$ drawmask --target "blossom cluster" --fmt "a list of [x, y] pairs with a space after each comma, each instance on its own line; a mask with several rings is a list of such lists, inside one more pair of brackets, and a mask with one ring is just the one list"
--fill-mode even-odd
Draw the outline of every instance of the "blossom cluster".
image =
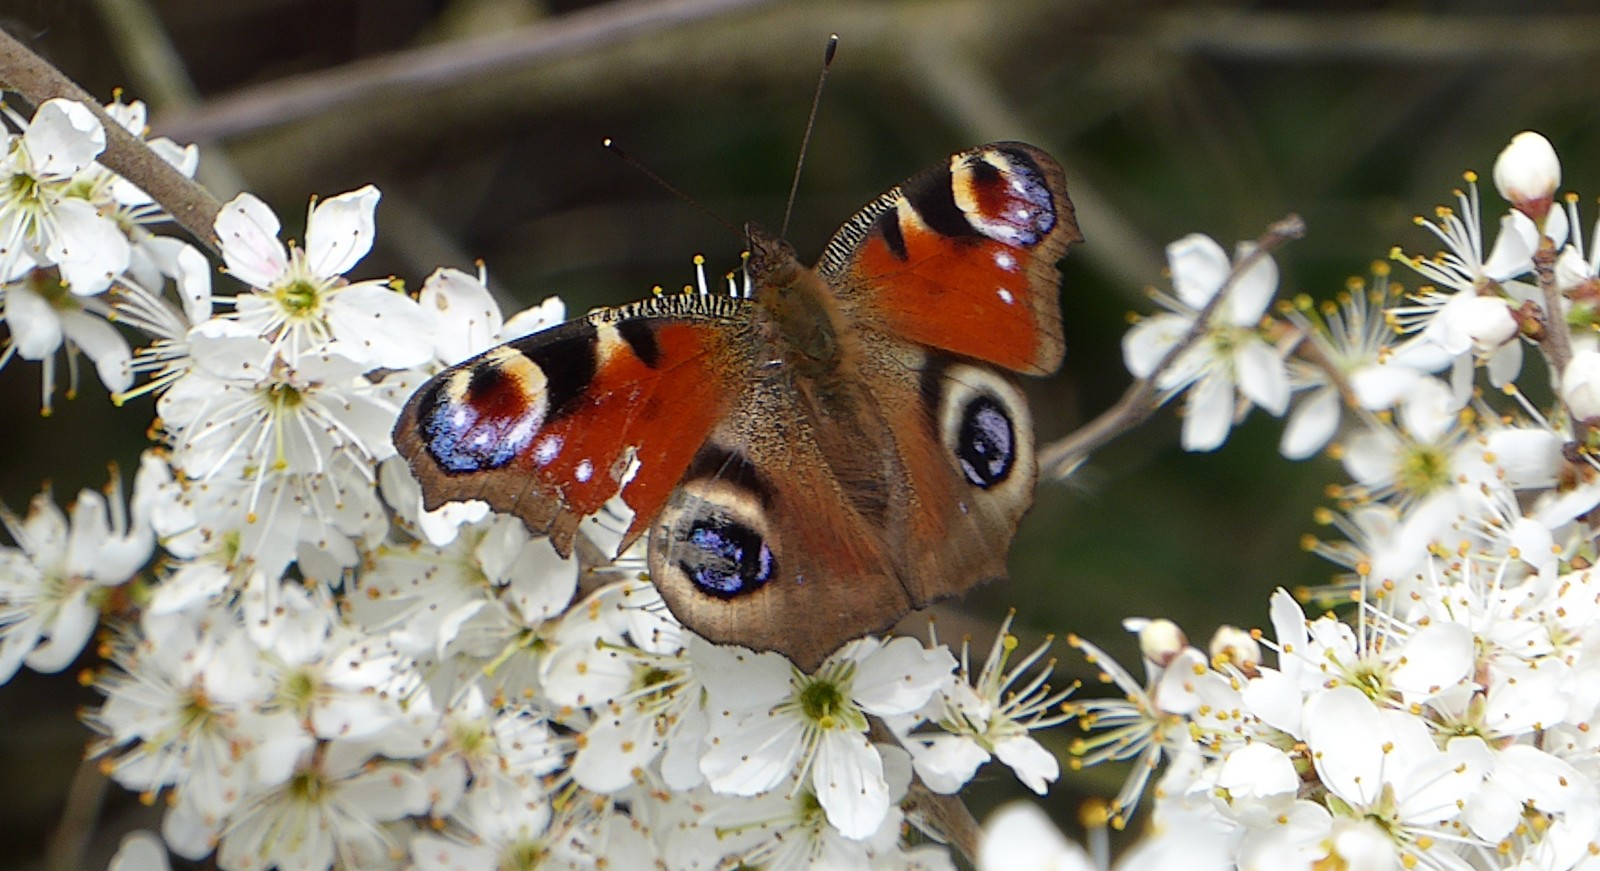
[[[1600, 869], [1600, 637], [1600, 578], [1594, 528], [1600, 482], [1600, 224], [1587, 240], [1553, 147], [1537, 133], [1518, 134], [1495, 163], [1494, 186], [1507, 205], [1486, 235], [1476, 175], [1422, 227], [1443, 249], [1435, 255], [1394, 254], [1330, 302], [1284, 298], [1266, 242], [1229, 251], [1201, 234], [1168, 246], [1172, 289], [1123, 339], [1126, 365], [1165, 401], [1184, 401], [1183, 447], [1212, 451], [1254, 407], [1284, 420], [1284, 457], [1333, 456], [1347, 476], [1318, 517], [1333, 533], [1305, 544], [1340, 567], [1329, 586], [1269, 600], [1270, 632], [1221, 629], [1202, 652], [1168, 619], [1129, 619], [1144, 665], [1138, 677], [1085, 638], [1070, 639], [1123, 695], [1098, 699], [1051, 690], [1044, 646], [1021, 655], [1007, 623], [982, 662], [933, 638], [860, 638], [807, 675], [779, 656], [708, 643], [679, 625], [661, 603], [635, 550], [605, 564], [581, 563], [476, 501], [429, 510], [389, 436], [402, 403], [430, 375], [492, 346], [559, 322], [566, 312], [556, 298], [507, 317], [478, 274], [441, 267], [410, 293], [398, 278], [350, 278], [375, 243], [380, 193], [371, 186], [311, 203], [302, 244], [283, 241], [277, 214], [248, 193], [226, 203], [212, 227], [230, 293], [213, 288], [214, 261], [164, 229], [160, 204], [98, 163], [106, 133], [89, 107], [52, 99], [27, 118], [7, 109], [0, 135], [0, 365], [37, 361], [46, 412], [57, 392], [56, 363], [87, 357], [114, 399], [153, 393], [159, 418], [128, 493], [119, 477], [61, 509], [47, 490], [20, 516], [0, 507], [13, 546], [0, 547], [0, 685], [24, 668], [57, 673], [80, 661], [98, 631], [91, 753], [116, 783], [163, 807], [160, 833], [131, 836], [112, 865], [120, 871], [165, 867], [169, 853], [233, 869], [564, 867], [954, 869], [930, 804], [961, 791], [992, 760], [1041, 795], [1060, 774], [1035, 729], [1078, 728], [1071, 766], [1130, 761], [1133, 773], [1105, 815], [1113, 828], [1141, 820], [1140, 798], [1153, 794], [1149, 834], [1119, 863], [1122, 869]], [[1102, 867], [1026, 805], [994, 816], [974, 858], [982, 870]], [[614, 553], [630, 518], [619, 500], [583, 527], [591, 552]], [[145, 145], [183, 173], [194, 172], [197, 150], [156, 138]], [[105, 106], [114, 122], [143, 137], [142, 105]]]
[[[40, 360], [48, 410], [56, 359], [87, 355], [114, 398], [154, 393], [159, 417], [129, 494], [115, 475], [106, 492], [83, 491], [65, 512], [44, 492], [23, 515], [0, 513], [15, 546], [0, 548], [0, 684], [23, 668], [56, 673], [78, 661], [98, 629], [105, 663], [90, 672], [105, 702], [86, 714], [101, 770], [163, 811], [160, 834], [131, 837], [114, 867], [161, 868], [170, 853], [232, 871], [344, 868], [953, 868], [946, 848], [910, 834], [925, 822], [902, 807], [915, 778], [930, 795], [956, 793], [993, 757], [1039, 793], [1059, 776], [1057, 761], [1028, 732], [1060, 721], [1060, 695], [1042, 683], [1041, 649], [1019, 657], [1005, 630], [983, 664], [932, 640], [860, 638], [807, 675], [778, 655], [712, 645], [679, 626], [646, 580], [637, 551], [599, 567], [564, 558], [519, 522], [471, 501], [428, 510], [389, 436], [403, 401], [431, 374], [495, 345], [561, 321], [565, 308], [555, 298], [506, 318], [479, 274], [440, 268], [411, 295], [396, 278], [348, 278], [374, 244], [380, 193], [372, 186], [312, 202], [302, 244], [284, 242], [275, 212], [249, 193], [226, 203], [213, 226], [231, 293], [217, 292], [208, 255], [159, 229], [165, 216], [149, 197], [96, 162], [106, 137], [86, 106], [52, 99], [28, 119], [12, 113], [0, 144], [0, 309], [8, 336], [0, 362]], [[605, 513], [584, 532], [601, 551], [615, 549], [627, 521]], [[158, 140], [148, 146], [184, 172], [194, 171], [196, 151]], [[132, 134], [143, 135], [144, 108], [138, 103], [106, 107]]]
[[[1320, 515], [1337, 536], [1306, 543], [1344, 570], [1331, 585], [1300, 597], [1325, 609], [1310, 612], [1282, 589], [1270, 598], [1271, 633], [1223, 629], [1202, 652], [1167, 619], [1126, 621], [1139, 640], [1145, 674], [1136, 678], [1088, 640], [1072, 639], [1123, 697], [1072, 701], [1069, 711], [1084, 731], [1073, 747], [1075, 766], [1131, 759], [1134, 771], [1111, 811], [1113, 825], [1123, 825], [1160, 766], [1150, 843], [1124, 867], [1171, 867], [1154, 858], [1184, 850], [1185, 867], [1259, 869], [1600, 869], [1600, 674], [1600, 587], [1594, 518], [1600, 499], [1597, 308], [1597, 244], [1584, 245], [1575, 195], [1558, 199], [1561, 166], [1548, 140], [1523, 132], [1499, 155], [1493, 181], [1507, 203], [1492, 245], [1485, 246], [1476, 177], [1469, 173], [1456, 206], [1419, 221], [1445, 248], [1434, 256], [1392, 255], [1424, 282], [1409, 293], [1393, 282], [1386, 263], [1332, 304], [1297, 299], [1268, 310], [1276, 281], [1270, 260], [1242, 249], [1235, 265], [1212, 240], [1192, 236], [1168, 248], [1176, 297], [1130, 332], [1124, 345], [1131, 370], [1145, 374], [1193, 327], [1197, 338], [1157, 380], [1168, 397], [1186, 394], [1185, 444], [1214, 448], [1251, 406], [1289, 417], [1280, 449], [1291, 458], [1305, 457], [1328, 445], [1350, 479], [1333, 490], [1339, 504]], [[1013, 837], [992, 842], [992, 867], [1080, 867], [1081, 853], [1024, 811], [995, 822]], [[1528, 361], [1541, 361], [1554, 390], [1542, 405], [1516, 386]], [[1048, 845], [1030, 855], [1006, 848], [1030, 831]]]

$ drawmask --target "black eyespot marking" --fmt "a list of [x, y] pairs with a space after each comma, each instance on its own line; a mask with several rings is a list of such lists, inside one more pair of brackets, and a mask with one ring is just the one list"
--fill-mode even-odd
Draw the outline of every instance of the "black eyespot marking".
[[635, 355], [648, 367], [652, 369], [657, 368], [660, 357], [660, 350], [654, 330], [647, 321], [639, 319], [624, 319], [616, 324], [618, 333], [629, 346]]
[[979, 488], [990, 489], [1007, 479], [1016, 461], [1016, 441], [1012, 422], [1005, 409], [995, 397], [985, 394], [979, 394], [971, 399], [963, 409], [955, 447], [956, 459], [966, 479]]
[[940, 236], [957, 239], [981, 235], [955, 200], [952, 176], [947, 166], [923, 173], [906, 183], [903, 193], [924, 224]]
[[773, 499], [773, 490], [766, 478], [749, 460], [743, 453], [729, 450], [715, 443], [708, 442], [695, 456], [683, 477], [683, 481], [714, 480], [730, 484], [759, 499], [763, 507], [770, 507]]
[[573, 401], [584, 395], [597, 370], [598, 334], [593, 324], [582, 319], [561, 326], [560, 333], [538, 333], [511, 344], [542, 370], [547, 380], [546, 392], [550, 417], [554, 419], [563, 416], [570, 411]]
[[899, 260], [904, 261], [908, 259], [908, 251], [903, 234], [900, 227], [898, 209], [891, 208], [885, 211], [876, 221], [876, 225], [891, 253]]
[[770, 548], [757, 531], [722, 512], [714, 511], [696, 518], [679, 534], [676, 552], [677, 567], [704, 593], [724, 599], [730, 599], [753, 592], [777, 575], [776, 561]]
[[[474, 367], [468, 382], [467, 398], [490, 396], [504, 386], [505, 376], [504, 370], [500, 366], [483, 365]], [[439, 401], [438, 392], [445, 382], [439, 381], [431, 392], [433, 395], [427, 401], [427, 407], [430, 411]]]
[[967, 164], [972, 174], [972, 181], [975, 186], [988, 187], [998, 184], [1001, 180], [1002, 174], [1000, 169], [987, 161], [980, 158], [976, 158]]

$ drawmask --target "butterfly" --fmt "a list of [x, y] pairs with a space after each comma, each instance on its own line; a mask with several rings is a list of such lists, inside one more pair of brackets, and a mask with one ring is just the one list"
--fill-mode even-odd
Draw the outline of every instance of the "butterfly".
[[497, 347], [439, 373], [411, 396], [394, 429], [394, 441], [422, 486], [426, 508], [474, 498], [516, 516], [569, 556], [581, 523], [617, 495], [634, 513], [622, 549], [648, 534], [648, 572], [670, 611], [687, 627], [712, 641], [781, 652], [808, 673], [844, 642], [888, 627], [910, 610], [1004, 576], [1010, 542], [1032, 499], [1037, 476], [1031, 416], [1016, 375], [1049, 375], [1064, 355], [1057, 261], [1081, 238], [1060, 166], [1043, 150], [1003, 141], [956, 154], [871, 201], [835, 233], [815, 267], [803, 267], [790, 244], [749, 225], [745, 292], [662, 295], [585, 316]]

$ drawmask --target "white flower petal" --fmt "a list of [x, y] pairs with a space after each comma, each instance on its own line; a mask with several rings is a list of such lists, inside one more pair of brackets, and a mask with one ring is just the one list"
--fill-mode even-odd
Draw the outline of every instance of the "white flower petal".
[[23, 660], [29, 668], [42, 673], [56, 673], [70, 666], [82, 651], [98, 623], [99, 611], [88, 603], [89, 584], [80, 584], [79, 588], [67, 596], [57, 607], [56, 612], [47, 629], [49, 637], [37, 644]]
[[1301, 401], [1290, 415], [1280, 442], [1279, 451], [1285, 458], [1293, 460], [1307, 459], [1325, 447], [1337, 431], [1341, 416], [1343, 404], [1337, 388], [1325, 387], [1315, 391]]
[[359, 189], [324, 200], [315, 206], [310, 215], [306, 232], [306, 253], [308, 265], [317, 277], [327, 278], [343, 274], [369, 253], [375, 237], [375, 211], [381, 195], [376, 187], [367, 185]]
[[280, 227], [278, 219], [268, 206], [252, 194], [243, 193], [226, 203], [215, 220], [214, 225], [228, 271], [237, 279], [256, 288], [267, 289], [275, 283], [287, 268], [287, 252], [277, 237]]
[[1520, 375], [1524, 354], [1524, 344], [1520, 341], [1509, 341], [1489, 355], [1486, 366], [1491, 385], [1498, 388], [1503, 388], [1510, 384]]
[[851, 694], [863, 711], [880, 716], [911, 713], [922, 707], [934, 693], [949, 682], [956, 665], [954, 657], [946, 647], [927, 648], [917, 639], [907, 636], [900, 636], [889, 641], [859, 664]]
[[634, 783], [634, 772], [647, 766], [662, 749], [655, 731], [655, 719], [632, 712], [614, 713], [602, 710], [599, 719], [582, 734], [584, 738], [570, 768], [572, 779], [585, 788], [598, 793], [609, 794], [622, 790]]
[[1203, 308], [1216, 294], [1230, 274], [1232, 267], [1227, 254], [1220, 244], [1208, 236], [1195, 233], [1169, 244], [1165, 250], [1173, 286], [1180, 300], [1195, 309]]
[[1418, 382], [1399, 406], [1401, 425], [1416, 439], [1423, 442], [1437, 442], [1454, 424], [1460, 407], [1448, 386], [1438, 379], [1428, 378]]
[[381, 284], [364, 283], [343, 288], [328, 304], [326, 319], [334, 339], [356, 349], [359, 359], [371, 368], [404, 369], [423, 365], [433, 358], [429, 337], [430, 324], [418, 304], [407, 296]]
[[1390, 675], [1394, 685], [1407, 695], [1430, 696], [1469, 677], [1474, 665], [1475, 642], [1472, 631], [1462, 624], [1438, 621], [1417, 629], [1401, 648], [1398, 662]]
[[1029, 735], [1024, 734], [995, 743], [995, 756], [1010, 768], [1022, 782], [1037, 794], [1044, 795], [1050, 785], [1060, 776], [1059, 762], [1053, 754]]
[[552, 296], [529, 308], [515, 314], [507, 320], [501, 329], [499, 337], [500, 341], [511, 341], [561, 323], [567, 319], [565, 303], [558, 297]]
[[118, 850], [107, 867], [107, 871], [169, 871], [170, 864], [166, 847], [159, 837], [150, 832], [141, 830], [130, 833], [123, 837]]
[[1503, 477], [1505, 484], [1516, 489], [1554, 486], [1564, 466], [1562, 437], [1547, 429], [1529, 426], [1498, 429], [1489, 434], [1484, 445], [1484, 456]]
[[1260, 675], [1246, 683], [1241, 692], [1242, 699], [1249, 710], [1267, 724], [1290, 735], [1301, 736], [1301, 717], [1304, 706], [1304, 697], [1297, 679], [1281, 671], [1270, 669], [1262, 669]]
[[211, 263], [192, 245], [170, 237], [155, 237], [141, 243], [140, 248], [153, 259], [163, 274], [173, 277], [176, 283], [179, 297], [190, 324], [198, 324], [210, 318], [212, 313]]
[[1122, 340], [1123, 358], [1129, 372], [1138, 378], [1147, 378], [1154, 374], [1156, 367], [1169, 351], [1186, 334], [1193, 324], [1191, 319], [1176, 314], [1165, 313], [1142, 319], [1125, 334]]
[[120, 392], [132, 386], [133, 376], [131, 366], [132, 354], [126, 339], [110, 323], [79, 311], [62, 311], [62, 323], [67, 335], [93, 362], [100, 380], [111, 392]]
[[1323, 784], [1339, 798], [1362, 807], [1369, 807], [1379, 799], [1385, 783], [1384, 776], [1386, 752], [1384, 748], [1385, 722], [1371, 701], [1357, 689], [1347, 686], [1338, 686], [1314, 697], [1309, 701], [1304, 719], [1306, 736], [1316, 770]]
[[130, 242], [113, 220], [101, 215], [93, 204], [79, 199], [65, 199], [54, 210], [55, 227], [45, 251], [46, 256], [60, 268], [61, 279], [73, 294], [80, 296], [94, 296], [106, 290], [113, 279], [125, 272], [129, 267], [131, 255]]
[[1408, 393], [1423, 376], [1419, 369], [1396, 363], [1379, 363], [1358, 368], [1349, 374], [1349, 383], [1358, 403], [1364, 408], [1375, 411], [1390, 409]]
[[40, 105], [21, 139], [33, 170], [47, 176], [64, 177], [72, 175], [86, 167], [104, 150], [106, 143], [105, 132], [99, 121], [87, 107], [75, 101], [58, 98], [48, 100]]
[[977, 856], [977, 865], [980, 871], [1095, 871], [1096, 866], [1084, 850], [1066, 839], [1040, 808], [1028, 802], [1016, 802], [1005, 806], [991, 816], [985, 825]]
[[812, 780], [818, 799], [830, 823], [846, 838], [860, 840], [870, 837], [880, 828], [889, 813], [890, 803], [887, 783], [884, 778], [883, 761], [874, 747], [859, 733], [830, 729], [822, 735], [812, 766]]
[[427, 278], [419, 296], [421, 310], [434, 322], [430, 330], [435, 356], [446, 365], [453, 365], [489, 348], [496, 340], [504, 323], [498, 306], [486, 287], [476, 277], [457, 269], [439, 268]]
[[1501, 218], [1500, 231], [1482, 270], [1485, 276], [1496, 281], [1504, 281], [1529, 272], [1533, 267], [1533, 254], [1537, 250], [1541, 233], [1530, 217], [1514, 209]]
[[1290, 392], [1288, 373], [1284, 362], [1273, 347], [1261, 340], [1250, 340], [1238, 348], [1234, 361], [1238, 382], [1239, 392], [1267, 412], [1275, 416], [1281, 416], [1287, 408]]
[[1181, 442], [1184, 449], [1193, 452], [1211, 451], [1221, 446], [1225, 441], [1233, 423], [1234, 405], [1234, 392], [1232, 380], [1223, 372], [1214, 371], [1190, 387], [1182, 428]]
[[792, 717], [760, 718], [713, 715], [710, 744], [699, 765], [713, 791], [728, 795], [753, 796], [772, 789], [792, 775], [803, 751], [802, 739], [803, 725]]
[[[1276, 294], [1279, 280], [1279, 272], [1274, 259], [1269, 255], [1263, 255], [1241, 274], [1229, 291], [1222, 316], [1226, 322], [1239, 327], [1251, 327], [1257, 324]], [[1236, 250], [1236, 262], [1241, 262], [1255, 250], [1255, 243], [1240, 243]]]
[[780, 655], [768, 652], [755, 653], [740, 647], [716, 645], [694, 636], [688, 649], [696, 671], [717, 675], [716, 681], [707, 681], [708, 709], [766, 713], [789, 696], [793, 689], [791, 679], [795, 672], [792, 663]]
[[969, 737], [951, 734], [937, 734], [930, 737], [910, 741], [915, 750], [912, 755], [915, 771], [927, 787], [937, 793], [949, 795], [957, 792], [967, 784], [982, 765], [989, 760], [990, 754]]
[[10, 329], [12, 341], [17, 352], [25, 360], [40, 360], [52, 354], [61, 347], [64, 338], [63, 325], [53, 306], [22, 283], [8, 286], [3, 297], [5, 320]]

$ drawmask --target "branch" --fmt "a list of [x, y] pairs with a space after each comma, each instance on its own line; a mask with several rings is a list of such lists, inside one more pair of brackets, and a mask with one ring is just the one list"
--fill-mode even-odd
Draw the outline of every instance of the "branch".
[[605, 4], [504, 33], [437, 44], [277, 80], [242, 90], [192, 112], [163, 115], [157, 127], [185, 139], [223, 138], [328, 113], [349, 104], [372, 100], [384, 94], [416, 94], [517, 69], [541, 61], [589, 51], [667, 26], [693, 22], [770, 2], [766, 0], [634, 0]]
[[981, 827], [969, 809], [957, 795], [946, 795], [933, 792], [918, 778], [913, 780], [906, 803], [908, 811], [921, 813], [924, 818], [937, 832], [945, 837], [949, 845], [955, 849], [972, 864], [976, 864], [981, 834]]
[[1544, 315], [1544, 328], [1539, 343], [1552, 369], [1552, 380], [1558, 385], [1572, 357], [1570, 329], [1563, 304], [1563, 296], [1556, 284], [1554, 269], [1558, 254], [1550, 238], [1541, 234], [1539, 247], [1534, 256], [1535, 271], [1542, 296]]
[[85, 757], [79, 764], [68, 788], [62, 819], [46, 845], [45, 868], [49, 871], [69, 871], [85, 867], [84, 855], [100, 821], [100, 814], [110, 780], [100, 771], [99, 760]]
[[[908, 814], [918, 814], [952, 847], [962, 854], [971, 865], [976, 865], [982, 827], [958, 795], [946, 795], [933, 792], [914, 774], [909, 792], [903, 803], [903, 808]], [[869, 740], [877, 743], [899, 746], [898, 740], [881, 721], [874, 717], [869, 719]]]
[[97, 161], [136, 185], [152, 197], [191, 235], [215, 253], [221, 253], [212, 227], [221, 205], [208, 191], [167, 163], [105, 113], [100, 102], [63, 74], [4, 31], [0, 29], [0, 84], [18, 93], [34, 107], [57, 97], [80, 102], [96, 115], [105, 130], [107, 146]]
[[1299, 215], [1291, 214], [1271, 225], [1257, 241], [1256, 248], [1234, 265], [1223, 285], [1198, 314], [1191, 328], [1167, 353], [1148, 377], [1134, 382], [1112, 407], [1084, 426], [1040, 451], [1039, 460], [1042, 476], [1065, 477], [1092, 452], [1150, 417], [1161, 404], [1156, 384], [1180, 357], [1206, 334], [1213, 315], [1242, 275], [1258, 261], [1292, 239], [1301, 238], [1306, 228]]

